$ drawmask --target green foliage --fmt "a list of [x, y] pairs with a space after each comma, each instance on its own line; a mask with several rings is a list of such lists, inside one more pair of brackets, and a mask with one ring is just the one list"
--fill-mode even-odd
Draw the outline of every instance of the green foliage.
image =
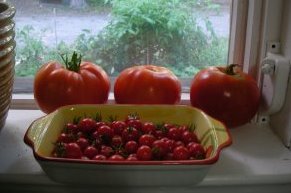
[[18, 31], [17, 32], [16, 36], [18, 39], [18, 45], [16, 48], [16, 58], [17, 64], [15, 69], [16, 71], [16, 75], [19, 76], [32, 76], [39, 67], [41, 64], [42, 59], [43, 61], [43, 54], [47, 47], [43, 45], [40, 34], [39, 36], [32, 34], [33, 30], [34, 30], [32, 26], [25, 26], [22, 30]]
[[72, 51], [71, 47], [62, 42], [60, 42], [56, 48], [52, 48], [45, 45], [41, 37], [42, 37], [45, 32], [44, 30], [40, 33], [35, 31], [33, 27], [28, 24], [21, 29], [16, 31], [16, 38], [18, 44], [16, 48], [16, 64], [15, 70], [16, 76], [21, 77], [26, 77], [28, 76], [33, 77], [41, 65], [51, 60], [57, 60], [61, 61], [61, 56], [60, 58], [61, 53], [67, 53]]
[[219, 41], [210, 23], [206, 21], [208, 33], [205, 32], [197, 25], [196, 20], [193, 16], [191, 6], [188, 5], [195, 2], [190, 0], [185, 3], [181, 0], [157, 0], [153, 1], [147, 0], [111, 0], [113, 19], [109, 24], [98, 36], [94, 49], [95, 53], [91, 59], [103, 65], [107, 72], [113, 75], [117, 74], [124, 69], [134, 64], [151, 64], [162, 65], [174, 68], [176, 72], [183, 72], [178, 74], [191, 76], [198, 69], [195, 67], [203, 61], [210, 61], [209, 65], [215, 63], [212, 59], [204, 58], [209, 56], [203, 52], [207, 51], [210, 55], [213, 53], [207, 49], [215, 47]]
[[84, 29], [71, 46], [61, 41], [56, 48], [45, 45], [41, 38], [46, 31], [37, 32], [30, 26], [26, 26], [22, 29], [18, 31], [16, 36], [18, 42], [16, 58], [17, 63], [16, 70], [16, 76], [33, 76], [40, 66], [50, 60], [57, 60], [61, 61], [60, 54], [76, 51], [82, 54], [84, 60], [88, 60], [94, 62], [104, 68], [108, 74], [114, 76], [124, 69], [135, 64], [153, 64], [165, 66], [171, 69], [174, 73], [180, 77], [193, 77], [193, 75], [206, 66], [224, 64], [227, 62], [228, 43], [228, 38], [222, 38], [217, 36], [210, 21], [206, 18], [202, 18], [206, 25], [204, 31], [196, 22], [197, 16], [201, 21], [201, 15], [192, 11], [198, 9], [205, 9], [212, 10], [214, 6], [211, 0], [204, 1], [199, 0], [100, 0], [87, 0], [87, 2], [95, 3], [96, 6], [102, 3], [110, 4], [112, 11], [112, 19], [108, 25], [98, 34], [93, 34], [88, 30]]
[[89, 6], [91, 8], [95, 9], [100, 10], [100, 8], [105, 8], [110, 7], [110, 0], [86, 0], [86, 2]]

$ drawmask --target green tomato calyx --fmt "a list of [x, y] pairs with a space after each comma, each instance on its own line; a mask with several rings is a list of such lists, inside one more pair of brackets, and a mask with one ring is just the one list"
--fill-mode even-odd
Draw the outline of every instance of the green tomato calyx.
[[71, 58], [70, 60], [67, 54], [60, 55], [62, 56], [61, 57], [65, 65], [66, 69], [71, 70], [69, 71], [79, 72], [82, 59], [82, 55], [77, 53], [78, 52], [74, 51], [71, 57]]
[[229, 64], [231, 65], [227, 65], [225, 69], [225, 73], [228, 75], [237, 75], [237, 74], [235, 70], [235, 68], [239, 66], [238, 64]]

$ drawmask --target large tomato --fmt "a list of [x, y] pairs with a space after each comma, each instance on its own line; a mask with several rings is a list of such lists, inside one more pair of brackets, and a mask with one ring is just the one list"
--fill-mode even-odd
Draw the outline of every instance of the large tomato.
[[237, 127], [250, 121], [258, 110], [260, 98], [260, 92], [256, 82], [252, 77], [243, 72], [234, 65], [230, 65], [226, 67], [210, 67], [200, 71], [194, 78], [191, 84], [190, 93], [191, 104], [194, 106], [199, 108], [211, 116], [225, 123], [229, 127]]
[[137, 66], [130, 67], [122, 71], [116, 80], [114, 87], [114, 94], [116, 103], [129, 104], [174, 104], [180, 102], [181, 90], [181, 84], [178, 78], [167, 68], [153, 65], [143, 65]]
[[34, 81], [34, 96], [37, 103], [41, 110], [46, 113], [50, 113], [59, 107], [66, 105], [75, 104], [96, 104], [103, 103], [107, 102], [110, 88], [110, 81], [108, 76], [104, 70], [100, 67], [90, 62], [82, 62], [80, 57], [75, 53], [74, 53], [70, 62], [68, 58], [64, 59], [66, 66], [66, 68], [58, 62], [54, 61], [44, 64], [36, 74]]

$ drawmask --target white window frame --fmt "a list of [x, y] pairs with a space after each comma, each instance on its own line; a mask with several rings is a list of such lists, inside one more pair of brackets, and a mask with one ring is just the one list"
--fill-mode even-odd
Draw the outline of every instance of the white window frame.
[[[279, 0], [275, 1], [271, 0], [233, 0], [231, 8], [230, 38], [229, 45], [228, 63], [242, 64], [244, 71], [248, 73], [255, 78], [260, 85], [260, 63], [265, 56], [267, 51], [267, 43], [270, 41], [278, 41], [280, 34], [280, 21], [281, 19], [280, 15], [282, 8], [283, 0]], [[11, 109], [38, 109], [38, 107], [34, 100], [33, 94], [13, 94], [11, 105]], [[182, 97], [181, 104], [190, 104], [189, 99], [189, 93], [182, 93]], [[114, 98], [113, 93], [110, 93], [108, 103], [114, 103]]]

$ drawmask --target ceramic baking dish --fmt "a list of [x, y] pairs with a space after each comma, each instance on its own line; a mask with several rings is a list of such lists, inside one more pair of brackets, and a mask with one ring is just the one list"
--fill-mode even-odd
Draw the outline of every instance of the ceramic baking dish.
[[[231, 138], [227, 128], [220, 122], [212, 118], [198, 109], [189, 106], [175, 105], [114, 105], [75, 105], [63, 107], [49, 114], [34, 121], [28, 129], [24, 137], [24, 141], [32, 148], [34, 156], [48, 176], [55, 181], [62, 183], [87, 184], [110, 186], [178, 186], [193, 185], [202, 181], [207, 174], [210, 167], [217, 162], [222, 149], [231, 144]], [[103, 161], [84, 160], [74, 159], [57, 158], [51, 156], [55, 143], [65, 124], [73, 121], [75, 117], [94, 116], [99, 112], [104, 117], [114, 116], [118, 119], [122, 119], [131, 113], [136, 113], [140, 116], [142, 121], [151, 121], [155, 123], [159, 123], [163, 122], [188, 125], [190, 124], [195, 125], [195, 131], [201, 143], [207, 152], [206, 159], [200, 160], [166, 161]]]

